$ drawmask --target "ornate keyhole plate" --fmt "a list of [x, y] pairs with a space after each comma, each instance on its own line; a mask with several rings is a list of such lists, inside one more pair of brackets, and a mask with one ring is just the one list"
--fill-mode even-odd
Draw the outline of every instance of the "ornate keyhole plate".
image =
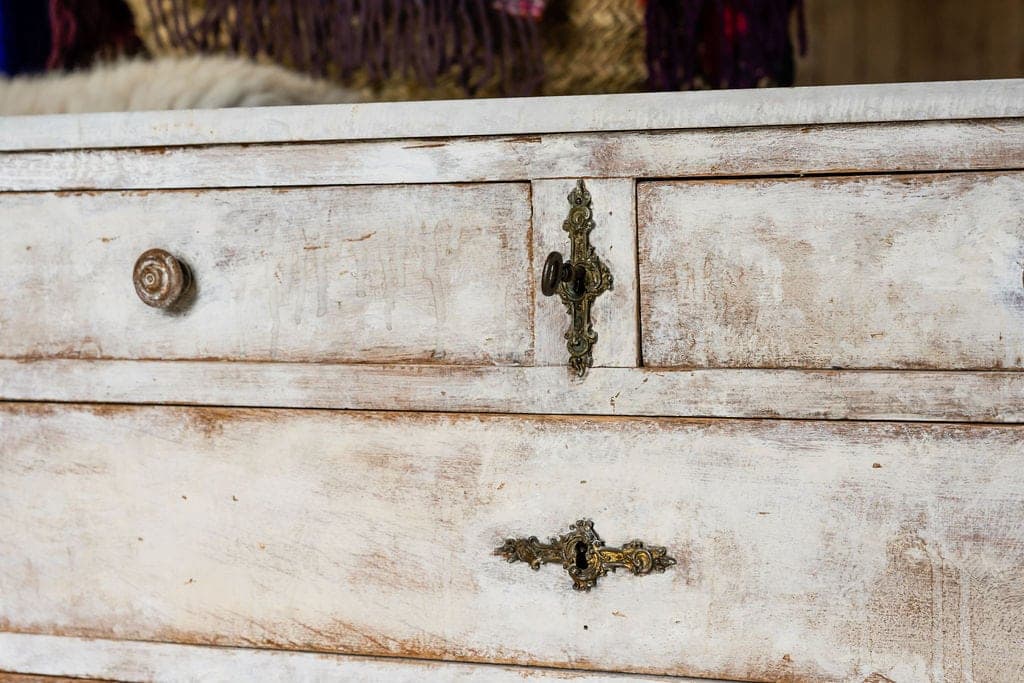
[[637, 540], [630, 541], [619, 548], [607, 547], [595, 531], [593, 521], [582, 519], [571, 525], [569, 533], [556, 537], [552, 537], [548, 543], [541, 543], [536, 536], [515, 538], [508, 538], [503, 545], [495, 549], [494, 554], [503, 557], [510, 563], [525, 562], [534, 570], [539, 570], [542, 564], [561, 564], [573, 581], [573, 589], [581, 591], [588, 591], [595, 587], [599, 578], [622, 567], [635, 575], [645, 575], [654, 572], [663, 572], [669, 567], [676, 564], [676, 560], [668, 555], [666, 548], [658, 546], [647, 546], [644, 542]]
[[569, 215], [563, 223], [563, 230], [567, 232], [570, 240], [570, 257], [566, 263], [560, 252], [552, 252], [546, 260], [542, 280], [542, 293], [549, 296], [557, 293], [566, 307], [570, 318], [570, 325], [565, 334], [569, 356], [568, 365], [581, 378], [593, 364], [592, 350], [598, 337], [592, 325], [591, 310], [596, 297], [613, 288], [613, 278], [607, 266], [596, 254], [590, 242], [590, 235], [594, 225], [591, 193], [586, 189], [583, 179], [579, 179], [567, 198], [570, 205]]

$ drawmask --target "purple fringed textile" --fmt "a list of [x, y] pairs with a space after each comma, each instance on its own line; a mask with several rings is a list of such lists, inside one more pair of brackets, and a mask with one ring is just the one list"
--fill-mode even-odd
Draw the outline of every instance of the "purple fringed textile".
[[494, 0], [493, 5], [496, 9], [505, 12], [514, 16], [528, 17], [536, 21], [541, 19], [547, 4], [547, 0]]
[[134, 17], [124, 0], [48, 0], [52, 40], [46, 65], [48, 69], [69, 70], [86, 67], [96, 60], [112, 59], [119, 56], [143, 53], [143, 45], [135, 30]]
[[793, 12], [797, 12], [798, 40], [801, 54], [805, 51], [806, 41], [802, 0], [647, 0], [646, 15], [649, 86], [652, 90], [672, 90], [702, 88], [748, 88], [763, 85], [792, 86], [795, 74], [793, 46], [790, 36], [790, 19]]
[[543, 57], [536, 20], [512, 12], [494, 0], [207, 0], [197, 21], [190, 14], [191, 0], [149, 0], [151, 15], [174, 46], [201, 51], [221, 48], [226, 37], [231, 51], [251, 56], [262, 55], [312, 73], [346, 78], [363, 69], [375, 83], [396, 75], [432, 85], [440, 75], [452, 72], [469, 94], [495, 83], [507, 95], [535, 94], [543, 80]]

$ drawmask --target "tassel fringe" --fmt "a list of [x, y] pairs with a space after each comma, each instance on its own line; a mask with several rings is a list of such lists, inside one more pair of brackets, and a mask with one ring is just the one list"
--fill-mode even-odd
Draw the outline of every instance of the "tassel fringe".
[[790, 36], [790, 20], [794, 10], [797, 15], [797, 35], [801, 55], [806, 51], [806, 33], [802, 0], [647, 0], [646, 14], [649, 87], [654, 90], [672, 90], [702, 88], [746, 88], [768, 85], [788, 86], [793, 84], [795, 73], [793, 46]]
[[150, 15], [171, 47], [194, 51], [209, 51], [228, 47], [232, 52], [252, 57], [264, 56], [316, 75], [348, 80], [358, 72], [365, 72], [373, 84], [395, 77], [412, 79], [430, 86], [443, 74], [452, 72], [469, 95], [495, 84], [504, 95], [529, 95], [538, 91], [543, 80], [543, 54], [536, 21], [494, 9], [492, 0], [206, 0], [198, 10], [193, 0], [148, 0]]

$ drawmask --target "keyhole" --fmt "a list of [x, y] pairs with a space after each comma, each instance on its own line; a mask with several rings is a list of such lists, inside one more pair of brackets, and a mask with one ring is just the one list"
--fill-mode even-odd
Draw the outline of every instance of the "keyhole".
[[579, 542], [575, 545], [575, 563], [577, 568], [581, 570], [585, 570], [588, 568], [589, 564], [587, 557], [587, 546], [585, 543]]
[[576, 296], [582, 296], [586, 290], [586, 272], [581, 268], [575, 270], [571, 283], [573, 291]]

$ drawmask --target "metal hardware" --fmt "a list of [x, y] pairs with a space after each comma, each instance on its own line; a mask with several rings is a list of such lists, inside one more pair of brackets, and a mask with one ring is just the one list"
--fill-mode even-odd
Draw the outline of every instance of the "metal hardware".
[[569, 365], [581, 378], [593, 363], [592, 349], [598, 338], [591, 321], [591, 308], [596, 297], [613, 288], [613, 278], [607, 266], [598, 258], [588, 236], [595, 225], [592, 216], [592, 205], [590, 192], [586, 188], [583, 180], [579, 179], [567, 198], [571, 208], [563, 226], [570, 239], [570, 256], [567, 263], [560, 252], [551, 252], [545, 261], [541, 281], [541, 291], [546, 297], [558, 293], [570, 316], [571, 324], [565, 335], [569, 357]]
[[180, 301], [191, 285], [191, 273], [187, 266], [165, 250], [151, 248], [138, 257], [133, 270], [133, 281], [136, 293], [144, 303], [155, 308], [168, 309]]
[[625, 568], [635, 575], [646, 575], [652, 572], [664, 572], [668, 567], [676, 564], [676, 560], [667, 555], [666, 548], [658, 546], [646, 546], [642, 541], [634, 540], [624, 544], [621, 548], [605, 547], [604, 542], [594, 531], [592, 521], [584, 519], [571, 525], [569, 534], [551, 538], [549, 543], [542, 543], [534, 536], [526, 538], [508, 538], [501, 547], [495, 549], [494, 554], [505, 558], [509, 563], [520, 562], [528, 563], [533, 570], [539, 570], [542, 564], [550, 563], [561, 564], [573, 581], [573, 589], [581, 591], [588, 591], [595, 586], [599, 578], [620, 568]]
[[569, 263], [564, 263], [560, 252], [551, 252], [546, 259], [542, 273], [541, 289], [544, 296], [552, 296], [556, 291], [558, 286], [563, 282], [568, 284], [571, 291], [578, 294], [585, 288], [585, 272], [583, 268]]

